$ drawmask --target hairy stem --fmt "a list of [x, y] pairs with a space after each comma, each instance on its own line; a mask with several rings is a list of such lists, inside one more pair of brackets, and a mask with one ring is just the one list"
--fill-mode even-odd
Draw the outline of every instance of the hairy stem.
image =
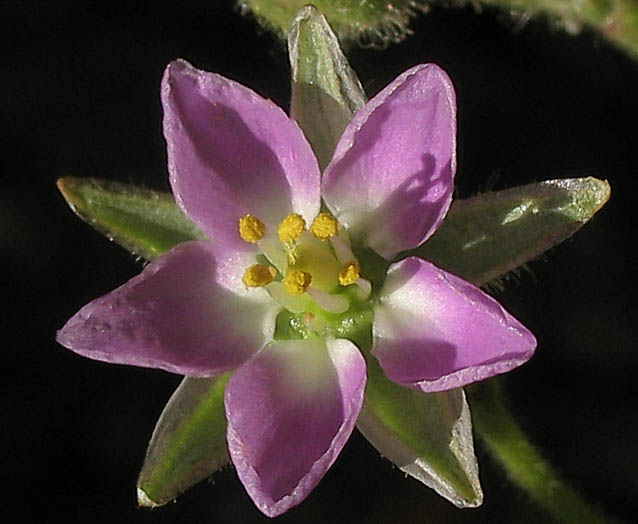
[[[447, 7], [457, 7], [469, 4], [480, 10], [484, 6], [496, 7], [523, 23], [533, 16], [547, 16], [551, 22], [572, 34], [576, 34], [585, 26], [593, 28], [634, 57], [638, 57], [638, 2], [634, 0], [395, 0], [391, 2], [384, 0], [315, 0], [312, 2], [327, 19], [340, 40], [382, 47], [391, 43], [400, 41], [412, 33], [409, 21], [414, 14], [426, 11], [431, 5], [441, 5]], [[241, 13], [251, 12], [261, 24], [281, 35], [285, 36], [298, 10], [309, 2], [305, 0], [237, 0]]]
[[544, 14], [571, 33], [577, 33], [585, 26], [589, 26], [599, 31], [612, 42], [628, 51], [634, 56], [638, 56], [638, 3], [634, 0], [480, 0], [480, 2], [470, 2], [476, 5], [489, 5], [497, 7], [524, 21], [530, 17]]
[[516, 422], [504, 402], [499, 381], [492, 379], [471, 387], [467, 389], [472, 411], [474, 428], [491, 453], [506, 471], [513, 481], [554, 517], [556, 522], [564, 524], [619, 524], [618, 520], [604, 515], [598, 508], [594, 507], [563, 480], [532, 444]]

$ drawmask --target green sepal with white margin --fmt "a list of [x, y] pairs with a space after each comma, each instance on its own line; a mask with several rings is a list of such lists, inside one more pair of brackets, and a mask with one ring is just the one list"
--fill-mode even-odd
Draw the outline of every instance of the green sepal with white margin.
[[204, 479], [229, 462], [226, 444], [226, 423], [223, 400], [225, 387], [230, 377], [230, 372], [218, 377], [201, 379], [197, 378], [185, 377], [165, 407], [157, 423], [147, 450], [146, 457], [137, 482], [137, 494], [139, 506], [154, 507], [168, 503], [191, 486]]
[[323, 15], [314, 6], [306, 6], [301, 9], [295, 17], [289, 33], [288, 46], [291, 69], [291, 117], [295, 119], [303, 130], [317, 157], [322, 171], [330, 161], [337, 142], [352, 117], [366, 102], [366, 95], [355, 73], [351, 68], [340, 47], [339, 42]]
[[415, 255], [431, 261], [443, 268], [477, 285], [498, 284], [498, 279], [533, 259], [572, 235], [593, 217], [609, 199], [611, 190], [607, 181], [589, 177], [583, 178], [552, 180], [479, 195], [468, 199], [454, 201], [443, 223], [433, 237], [417, 249], [400, 254], [398, 259]]
[[73, 211], [82, 219], [111, 240], [119, 244], [134, 254], [142, 257], [147, 260], [153, 260], [176, 245], [190, 240], [205, 239], [204, 235], [181, 211], [170, 194], [151, 190], [133, 185], [92, 178], [65, 177], [58, 180], [57, 187]]
[[390, 460], [404, 472], [428, 486], [458, 507], [467, 508], [480, 506], [484, 499], [478, 475], [478, 465], [474, 451], [471, 416], [463, 389], [427, 394], [401, 386], [387, 379], [377, 360], [367, 351], [363, 351], [367, 362], [368, 379], [364, 403], [356, 426], [384, 457]]

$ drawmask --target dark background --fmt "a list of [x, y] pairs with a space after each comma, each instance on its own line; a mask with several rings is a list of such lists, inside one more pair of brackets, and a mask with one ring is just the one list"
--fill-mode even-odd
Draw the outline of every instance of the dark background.
[[[101, 237], [71, 213], [55, 188], [56, 178], [67, 175], [100, 177], [168, 189], [158, 87], [164, 66], [177, 56], [242, 82], [286, 107], [289, 95], [289, 70], [282, 44], [233, 9], [232, 1], [162, 0], [119, 7], [115, 2], [66, 1], [0, 1], [1, 76], [0, 93], [1, 150], [0, 237], [3, 306], [2, 384], [0, 437], [3, 513], [14, 505], [22, 522], [244, 523], [267, 522], [247, 497], [232, 468], [226, 468], [165, 507], [153, 511], [136, 508], [135, 483], [155, 421], [180, 378], [160, 371], [113, 366], [80, 358], [55, 344], [54, 333], [80, 306], [138, 273], [143, 265], [124, 250]], [[459, 150], [458, 195], [464, 197], [491, 186], [497, 189], [552, 178], [593, 175], [611, 181], [612, 199], [593, 221], [507, 286], [497, 298], [536, 334], [540, 347], [531, 362], [508, 376], [506, 386], [519, 419], [550, 460], [590, 499], [629, 522], [638, 520], [638, 442], [636, 317], [633, 256], [638, 140], [638, 65], [588, 31], [574, 39], [540, 20], [518, 28], [491, 11], [433, 9], [413, 22], [415, 36], [386, 50], [354, 49], [348, 55], [370, 95], [411, 65], [432, 60], [447, 69], [456, 86], [459, 106]], [[477, 442], [486, 503], [478, 510], [458, 510], [415, 481], [405, 477], [355, 433], [335, 465], [307, 500], [278, 520], [283, 523], [474, 523], [545, 522], [547, 517], [513, 486]]]

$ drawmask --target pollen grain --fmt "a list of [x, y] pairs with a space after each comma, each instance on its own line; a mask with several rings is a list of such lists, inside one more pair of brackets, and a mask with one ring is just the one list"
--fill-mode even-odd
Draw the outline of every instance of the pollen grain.
[[313, 222], [310, 229], [313, 235], [318, 238], [324, 240], [332, 237], [337, 234], [339, 227], [338, 220], [329, 213], [320, 213]]
[[265, 224], [256, 217], [249, 214], [247, 214], [239, 219], [239, 234], [243, 240], [249, 243], [255, 243], [262, 239], [265, 233], [266, 228]]
[[289, 244], [294, 243], [304, 231], [306, 226], [305, 221], [301, 215], [295, 213], [291, 213], [282, 220], [278, 227], [278, 236], [281, 242]]
[[343, 266], [339, 274], [339, 283], [343, 286], [347, 286], [356, 283], [360, 276], [360, 266], [355, 262], [349, 262]]
[[249, 267], [245, 272], [242, 278], [243, 283], [248, 287], [259, 287], [264, 286], [272, 282], [277, 274], [276, 269], [272, 266], [260, 264], [256, 264]]
[[284, 285], [289, 294], [295, 296], [303, 294], [310, 285], [312, 278], [310, 274], [303, 271], [295, 270], [287, 274], [284, 280]]

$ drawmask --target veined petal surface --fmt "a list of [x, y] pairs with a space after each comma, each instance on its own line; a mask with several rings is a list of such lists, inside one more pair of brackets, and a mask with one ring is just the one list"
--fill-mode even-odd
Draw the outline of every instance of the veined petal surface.
[[318, 212], [320, 203], [319, 169], [316, 158], [297, 124], [275, 104], [242, 85], [216, 74], [199, 70], [182, 60], [170, 63], [164, 75], [161, 92], [164, 111], [164, 133], [167, 143], [169, 174], [174, 197], [186, 215], [214, 240], [236, 250], [250, 250], [254, 247], [240, 240], [237, 229], [239, 218], [246, 214], [257, 216], [274, 232], [279, 221], [289, 213], [297, 212], [310, 222]]
[[354, 344], [345, 339], [327, 340], [312, 339], [279, 341], [270, 344], [233, 374], [227, 386], [225, 396], [229, 453], [241, 480], [253, 501], [262, 512], [272, 517], [283, 513], [303, 500], [318, 483], [334, 461], [350, 436], [362, 405], [366, 379], [365, 361]]
[[361, 109], [345, 129], [322, 180], [322, 192], [325, 202], [336, 217], [368, 246], [390, 260], [400, 251], [416, 247], [429, 238], [444, 218], [451, 202], [456, 164], [456, 103], [454, 90], [450, 79], [444, 71], [433, 63], [413, 67], [399, 76]]
[[417, 257], [410, 257], [390, 267], [381, 293], [380, 304], [375, 308], [373, 328], [374, 342], [373, 353], [378, 359], [388, 378], [400, 384], [415, 387], [425, 392], [442, 391], [460, 387], [510, 370], [522, 364], [532, 356], [536, 343], [534, 336], [491, 297], [475, 286]]
[[183, 375], [200, 376], [212, 376], [235, 368], [248, 359], [272, 336], [278, 308], [263, 289], [250, 290], [250, 295], [241, 281], [241, 271], [251, 260], [249, 253], [228, 252], [208, 242], [187, 242], [179, 245], [147, 266], [142, 273], [108, 294], [89, 303], [77, 312], [58, 333], [57, 339], [60, 344], [84, 356], [102, 361], [162, 369]]

